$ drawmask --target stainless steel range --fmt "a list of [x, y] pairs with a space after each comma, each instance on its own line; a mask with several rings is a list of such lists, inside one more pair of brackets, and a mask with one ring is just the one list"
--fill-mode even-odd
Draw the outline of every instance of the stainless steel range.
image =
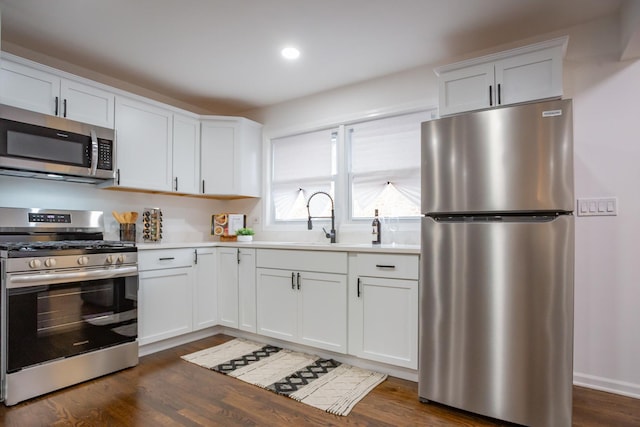
[[0, 208], [0, 271], [1, 283], [0, 306], [0, 363], [2, 379], [1, 393], [6, 405], [13, 405], [24, 400], [138, 364], [137, 319], [137, 302], [138, 282], [137, 249], [134, 243], [103, 240], [103, 212], [86, 211], [10, 208]]

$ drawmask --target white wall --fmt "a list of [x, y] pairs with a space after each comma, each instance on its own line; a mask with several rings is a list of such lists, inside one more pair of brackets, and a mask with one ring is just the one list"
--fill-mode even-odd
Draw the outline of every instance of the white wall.
[[[381, 78], [321, 93], [313, 96], [302, 98], [263, 109], [248, 111], [242, 114], [264, 124], [263, 135], [265, 142], [263, 149], [264, 159], [263, 170], [268, 172], [270, 168], [269, 161], [268, 140], [273, 137], [287, 135], [355, 121], [374, 116], [436, 108], [438, 99], [437, 82], [432, 66], [416, 68]], [[254, 227], [258, 230], [256, 238], [262, 240], [307, 241], [327, 241], [321, 228], [323, 224], [315, 224], [312, 231], [307, 230], [306, 222], [300, 224], [296, 227], [289, 226], [285, 229], [264, 223], [266, 199], [254, 203], [248, 218], [261, 218], [261, 224]], [[345, 225], [347, 201], [336, 200], [338, 242], [359, 243], [367, 243], [371, 241], [370, 228], [369, 224], [355, 225]], [[395, 243], [418, 245], [419, 241], [419, 221], [412, 224], [403, 224], [394, 239]], [[383, 225], [383, 243], [390, 243], [392, 238]]]
[[580, 31], [575, 34], [576, 48], [569, 50], [566, 62], [567, 76], [574, 101], [575, 189], [577, 197], [617, 197], [619, 213], [617, 217], [577, 217], [576, 224], [575, 338], [574, 377], [576, 383], [602, 389], [640, 397], [640, 270], [637, 243], [640, 239], [640, 201], [638, 187], [640, 180], [640, 61], [617, 62], [619, 51], [615, 45], [618, 39], [617, 29], [613, 22], [608, 26], [591, 26], [592, 34]]
[[[99, 189], [92, 185], [51, 181], [36, 179], [0, 176], [0, 207], [27, 207], [31, 208], [97, 210], [105, 211], [105, 238], [119, 240], [119, 227], [111, 213], [114, 210], [121, 212], [126, 211], [136, 211], [140, 213], [146, 207], [160, 207], [163, 213], [163, 242], [194, 242], [211, 241], [210, 230], [211, 213], [226, 212], [226, 202], [214, 200], [180, 196], [153, 194]], [[138, 242], [142, 242], [141, 235], [141, 217], [137, 224], [137, 234]]]
[[[565, 31], [537, 37], [537, 41], [568, 34], [570, 38], [565, 65], [565, 96], [574, 99], [575, 189], [577, 197], [618, 197], [619, 215], [615, 217], [576, 218], [575, 344], [575, 382], [587, 386], [640, 397], [640, 260], [636, 244], [640, 239], [640, 165], [640, 62], [616, 62], [619, 55], [619, 25], [615, 19], [605, 19]], [[437, 103], [436, 81], [430, 67], [423, 67], [388, 77], [246, 113], [264, 124], [265, 138], [362, 117], [370, 113], [394, 111], [422, 106], [431, 106]], [[262, 203], [253, 205], [253, 215], [261, 215]]]

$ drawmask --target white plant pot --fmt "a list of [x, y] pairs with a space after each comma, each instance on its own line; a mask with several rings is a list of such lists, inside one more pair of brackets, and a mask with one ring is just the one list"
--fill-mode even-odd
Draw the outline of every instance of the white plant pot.
[[238, 235], [237, 237], [237, 241], [240, 242], [250, 242], [253, 240], [253, 236], [251, 235]]

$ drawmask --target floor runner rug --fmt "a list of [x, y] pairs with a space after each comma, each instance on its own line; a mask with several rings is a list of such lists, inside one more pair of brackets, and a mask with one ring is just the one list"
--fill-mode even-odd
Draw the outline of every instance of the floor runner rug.
[[386, 375], [341, 363], [331, 359], [324, 359], [311, 355], [237, 338], [226, 343], [183, 356], [183, 359], [213, 371], [227, 375], [291, 398], [306, 404], [336, 415], [346, 416], [359, 401], [370, 391], [386, 379]]

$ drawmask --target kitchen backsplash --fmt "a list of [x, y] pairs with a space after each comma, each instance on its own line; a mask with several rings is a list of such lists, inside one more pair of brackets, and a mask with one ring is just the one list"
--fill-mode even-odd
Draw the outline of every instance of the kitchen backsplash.
[[[54, 209], [59, 208], [104, 211], [105, 227], [105, 239], [119, 240], [119, 225], [110, 212], [136, 211], [141, 214], [145, 207], [161, 207], [163, 214], [163, 242], [193, 242], [212, 241], [210, 234], [210, 223], [211, 213], [224, 210], [229, 202], [225, 201], [179, 196], [120, 191], [104, 190], [91, 185], [23, 178], [0, 176], [0, 207], [33, 207]], [[137, 241], [142, 243], [141, 227], [139, 226]]]
[[[255, 240], [322, 242], [327, 240], [320, 228], [308, 231], [305, 222], [294, 230], [282, 231], [263, 229], [262, 206], [259, 199], [220, 200], [181, 196], [122, 191], [104, 190], [91, 185], [4, 176], [0, 176], [0, 207], [34, 207], [54, 209], [59, 208], [103, 211], [105, 215], [105, 238], [111, 240], [119, 240], [119, 225], [112, 215], [112, 211], [136, 211], [141, 214], [144, 208], [157, 207], [162, 209], [163, 217], [163, 230], [162, 243], [218, 241], [218, 239], [210, 235], [212, 213], [225, 212], [245, 213], [247, 217], [247, 225], [256, 231]], [[347, 243], [370, 243], [370, 228], [369, 224], [343, 226], [338, 222], [338, 242]], [[404, 225], [395, 234], [395, 244], [419, 244], [419, 222]], [[383, 227], [383, 243], [392, 243], [392, 235]], [[137, 230], [137, 242], [142, 242], [142, 223], [140, 218]], [[254, 222], [258, 218], [258, 224]]]

